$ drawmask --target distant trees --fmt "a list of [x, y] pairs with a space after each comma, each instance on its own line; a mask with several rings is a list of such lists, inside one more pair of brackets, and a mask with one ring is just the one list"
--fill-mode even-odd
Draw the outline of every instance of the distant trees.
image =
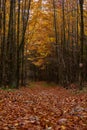
[[7, 86], [19, 88], [20, 85], [25, 85], [25, 78], [31, 75], [35, 76], [33, 79], [52, 81], [59, 83], [65, 86], [70, 83], [76, 82], [76, 83], [80, 82], [80, 88], [82, 89], [83, 80], [86, 80], [86, 71], [87, 62], [86, 58], [87, 54], [87, 48], [85, 40], [87, 38], [86, 23], [86, 13], [87, 9], [85, 3], [85, 1], [81, 0], [44, 0], [37, 0], [39, 1], [31, 0], [0, 0], [0, 86]]
[[[84, 4], [82, 6], [82, 1], [72, 0], [71, 1], [69, 0], [63, 1], [65, 0], [59, 1], [60, 0], [56, 1], [55, 0], [49, 1], [49, 0], [42, 3], [43, 9], [44, 10], [40, 10], [41, 16], [39, 14], [38, 19], [40, 19], [41, 23], [37, 24], [36, 29], [37, 27], [39, 31], [40, 30], [43, 28], [40, 29], [40, 24], [42, 28], [42, 22], [45, 26], [44, 21], [45, 23], [49, 21], [46, 21], [45, 19], [41, 21], [42, 17], [50, 17], [51, 25], [52, 25], [53, 23], [53, 27], [51, 26], [50, 27], [50, 23], [47, 27], [44, 27], [48, 29], [45, 32], [45, 33], [40, 34], [40, 37], [38, 38], [38, 33], [34, 33], [32, 37], [32, 48], [30, 48], [29, 56], [30, 55], [31, 57], [31, 53], [35, 51], [35, 48], [39, 48], [38, 47], [38, 40], [39, 38], [40, 45], [43, 46], [44, 40], [46, 40], [46, 38], [43, 39], [43, 35], [44, 37], [47, 33], [49, 34], [48, 36], [50, 40], [47, 43], [47, 45], [50, 44], [51, 46], [50, 51], [51, 55], [47, 55], [47, 56], [43, 58], [43, 62], [41, 66], [37, 66], [40, 65], [40, 61], [37, 57], [39, 56], [32, 55], [31, 62], [34, 63], [34, 65], [42, 69], [43, 67], [46, 72], [45, 74], [47, 78], [47, 80], [55, 81], [62, 84], [66, 86], [70, 83], [77, 82], [77, 83], [82, 81], [81, 78], [82, 77], [84, 78], [81, 73], [86, 73], [84, 72], [85, 66], [83, 67], [84, 69], [79, 68], [79, 63], [81, 63], [82, 62], [81, 57], [84, 57], [84, 49], [87, 49], [82, 46], [83, 43], [81, 42], [84, 42], [84, 34], [82, 34], [82, 21], [81, 19], [82, 15], [81, 8], [83, 8], [83, 19], [84, 17], [84, 8], [82, 7]], [[35, 56], [37, 60], [36, 60], [32, 62], [32, 58], [34, 58]], [[39, 53], [38, 49], [36, 49], [35, 55], [36, 53], [38, 54]], [[51, 33], [49, 32], [50, 28], [51, 27]], [[86, 61], [85, 57], [84, 59], [84, 63]], [[40, 53], [41, 54], [43, 50], [43, 48]], [[47, 52], [44, 52], [44, 56], [46, 53]], [[42, 72], [44, 76], [43, 69], [42, 71]], [[87, 27], [84, 24], [85, 28]], [[48, 46], [46, 47], [49, 49]], [[44, 78], [44, 77], [42, 78], [43, 80]], [[37, 61], [37, 65], [36, 62], [36, 61]], [[35, 45], [34, 43], [35, 41]], [[82, 53], [83, 51], [83, 55]]]

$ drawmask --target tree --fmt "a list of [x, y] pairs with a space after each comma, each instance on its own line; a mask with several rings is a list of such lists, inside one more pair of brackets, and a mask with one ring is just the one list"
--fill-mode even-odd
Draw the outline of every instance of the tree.
[[[20, 84], [23, 86], [25, 85], [25, 78], [26, 72], [28, 73], [33, 70], [35, 79], [40, 79], [57, 82], [65, 86], [70, 83], [77, 82], [79, 78], [80, 86], [82, 86], [83, 78], [83, 72], [86, 80], [86, 74], [83, 69], [87, 70], [86, 68], [87, 62], [86, 58], [87, 54], [86, 46], [87, 30], [86, 25], [87, 27], [86, 21], [87, 17], [86, 16], [87, 9], [86, 8], [86, 2], [79, 0], [79, 2], [76, 0], [39, 0], [38, 1], [34, 0], [0, 0], [0, 69], [0, 86], [6, 86], [19, 88]], [[82, 66], [84, 62], [84, 68]], [[28, 66], [30, 66], [30, 71]], [[80, 69], [78, 66], [79, 63]]]
[[84, 68], [83, 63], [83, 53], [84, 39], [84, 26], [83, 13], [83, 8], [84, 0], [79, 0], [80, 10], [80, 23], [81, 21], [80, 26], [80, 42], [81, 46], [80, 49], [81, 47], [80, 52], [80, 66], [79, 64], [80, 68], [80, 89], [82, 89], [83, 85], [83, 66]]

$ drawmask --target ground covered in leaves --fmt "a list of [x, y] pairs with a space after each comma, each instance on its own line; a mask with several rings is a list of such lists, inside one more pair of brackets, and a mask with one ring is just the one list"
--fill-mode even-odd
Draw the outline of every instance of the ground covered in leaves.
[[87, 130], [87, 93], [73, 93], [69, 90], [67, 90], [61, 87], [55, 87], [51, 86], [49, 87], [41, 83], [36, 83], [31, 87], [21, 88], [18, 90], [14, 90], [9, 91], [0, 89], [0, 130]]

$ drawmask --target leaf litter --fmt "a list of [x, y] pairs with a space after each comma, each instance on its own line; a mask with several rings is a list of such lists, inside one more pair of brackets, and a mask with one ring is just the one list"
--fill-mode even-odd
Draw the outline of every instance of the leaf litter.
[[12, 91], [8, 91], [0, 90], [0, 130], [87, 130], [87, 94], [85, 93], [73, 94], [68, 90], [65, 89], [61, 87], [50, 87], [46, 88], [40, 83], [36, 83], [35, 87], [31, 88], [27, 87], [28, 88], [21, 88], [18, 90]]

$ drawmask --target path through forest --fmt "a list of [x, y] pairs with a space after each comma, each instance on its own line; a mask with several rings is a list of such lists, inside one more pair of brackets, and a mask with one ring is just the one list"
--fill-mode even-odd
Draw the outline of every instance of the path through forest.
[[21, 88], [18, 90], [4, 90], [0, 89], [0, 130], [87, 130], [87, 93], [81, 93], [83, 92], [77, 93], [72, 93], [71, 90], [67, 90], [59, 86], [54, 86], [53, 84], [47, 85], [46, 83], [42, 82], [38, 82], [36, 83], [32, 83], [34, 84], [29, 86], [31, 87]]

